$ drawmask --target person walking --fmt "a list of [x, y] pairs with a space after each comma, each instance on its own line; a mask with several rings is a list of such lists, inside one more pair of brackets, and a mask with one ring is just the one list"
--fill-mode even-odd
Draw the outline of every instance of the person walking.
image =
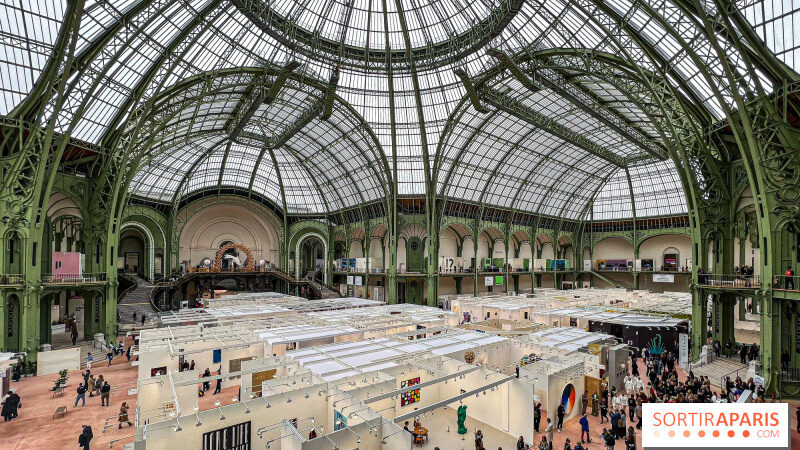
[[114, 356], [114, 350], [109, 350], [109, 351], [106, 356], [108, 363], [107, 367], [109, 367], [112, 365], [112, 361]]
[[129, 407], [126, 402], [123, 402], [120, 407], [118, 422], [119, 420], [118, 429], [121, 429], [123, 423], [127, 423], [129, 427], [133, 425], [129, 419], [128, 410], [129, 412]]
[[96, 395], [99, 396], [101, 395], [101, 389], [103, 385], [105, 380], [103, 375], [99, 375], [96, 382], [95, 381], [94, 390]]
[[126, 353], [127, 361], [130, 362], [132, 354], [132, 345], [131, 345], [127, 348]]
[[71, 337], [72, 345], [76, 345], [77, 337], [78, 339], [77, 325], [78, 324], [74, 323], [71, 328]]
[[108, 382], [106, 380], [101, 388], [101, 406], [110, 406], [109, 404], [111, 388]]
[[613, 450], [615, 446], [615, 442], [616, 440], [613, 434], [608, 431], [608, 430], [604, 428], [602, 434], [605, 445], [607, 450]]
[[144, 314], [142, 314], [141, 319], [141, 325], [143, 326], [145, 323], [146, 319], [146, 315]]
[[[534, 407], [534, 430], [537, 434], [539, 432], [541, 417], [541, 403], [537, 403]], [[800, 408], [798, 408], [798, 411], [800, 411]]]
[[627, 429], [627, 434], [624, 441], [626, 450], [636, 450], [636, 435], [633, 427], [632, 426]]
[[189, 370], [194, 370], [195, 368], [195, 361], [193, 360], [191, 360], [189, 368]]
[[550, 450], [550, 445], [546, 437], [547, 436], [542, 436], [542, 438], [538, 447], [538, 450]]
[[216, 380], [216, 384], [215, 389], [213, 393], [213, 395], [217, 395], [216, 394], [221, 392], [221, 386], [222, 382], [221, 378], [219, 378]]
[[80, 447], [84, 450], [90, 450], [90, 443], [93, 438], [93, 434], [92, 430], [90, 426], [83, 424], [82, 427], [82, 431], [79, 437], [78, 442]]
[[584, 413], [579, 421], [581, 428], [581, 441], [589, 443], [591, 442], [589, 431], [589, 423], [585, 413]]
[[135, 310], [133, 313], [133, 322], [135, 323], [137, 320], [137, 313]]
[[90, 351], [87, 354], [87, 361], [86, 365], [88, 371], [89, 369], [90, 371], [93, 360], [93, 357]]
[[86, 389], [85, 385], [82, 383], [78, 385], [77, 391], [77, 395], [75, 400], [74, 407], [77, 407], [78, 401], [82, 401], [82, 407], [85, 406], [85, 397]]

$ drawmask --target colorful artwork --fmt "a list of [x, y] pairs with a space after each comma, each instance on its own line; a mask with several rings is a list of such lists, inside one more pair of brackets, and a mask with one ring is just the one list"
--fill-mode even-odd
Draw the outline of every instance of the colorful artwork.
[[401, 384], [401, 388], [411, 387], [420, 383], [420, 379], [421, 378], [418, 377], [402, 381]]
[[[401, 394], [401, 406], [405, 406], [410, 404], [415, 403], [420, 401], [420, 389], [413, 389], [415, 390], [408, 391]], [[416, 377], [408, 380], [401, 381], [401, 388], [405, 388], [420, 384], [420, 378]]]
[[401, 406], [405, 406], [410, 404], [415, 403], [420, 401], [420, 392], [419, 388], [411, 391], [406, 392], [401, 395]]
[[346, 428], [347, 426], [347, 418], [337, 410], [334, 410], [334, 431], [340, 430]]
[[561, 402], [564, 406], [565, 411], [565, 415], [569, 415], [571, 412], [575, 404], [576, 395], [574, 386], [571, 383], [565, 386], [562, 396]]

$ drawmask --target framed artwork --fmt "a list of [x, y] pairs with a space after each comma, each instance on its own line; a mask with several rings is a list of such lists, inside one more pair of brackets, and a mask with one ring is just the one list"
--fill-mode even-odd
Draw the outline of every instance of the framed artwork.
[[151, 368], [151, 376], [167, 375], [167, 370], [166, 366], [161, 366], [163, 367], [159, 367]]
[[[415, 389], [401, 394], [401, 406], [405, 406], [410, 404], [415, 403], [420, 401], [420, 389]], [[408, 388], [420, 384], [420, 377], [416, 377], [408, 380], [401, 381], [401, 388]]]
[[216, 349], [214, 350], [213, 351], [213, 363], [220, 363], [222, 359], [221, 356], [221, 349]]
[[410, 404], [415, 403], [420, 401], [420, 389], [415, 389], [410, 391], [406, 392], [401, 395], [401, 406], [406, 406]]
[[401, 389], [403, 388], [410, 387], [416, 385], [420, 383], [420, 377], [416, 377], [408, 380], [401, 381]]

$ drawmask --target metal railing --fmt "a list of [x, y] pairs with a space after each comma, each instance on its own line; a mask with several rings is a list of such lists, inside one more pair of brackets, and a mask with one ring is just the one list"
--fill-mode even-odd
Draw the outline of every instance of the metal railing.
[[772, 286], [774, 289], [791, 290], [800, 291], [800, 276], [790, 276], [780, 275], [778, 276], [773, 276], [773, 282]]
[[89, 282], [102, 282], [106, 281], [106, 273], [91, 273], [89, 274], [57, 274], [45, 275], [42, 280], [43, 283], [60, 284], [91, 283]]
[[9, 285], [25, 284], [24, 275], [22, 274], [7, 274], [5, 275], [0, 275], [0, 284]]
[[760, 287], [760, 275], [722, 274], [698, 274], [698, 285], [723, 288], [749, 288], [756, 289]]
[[783, 381], [800, 381], [800, 368], [781, 368], [781, 376]]

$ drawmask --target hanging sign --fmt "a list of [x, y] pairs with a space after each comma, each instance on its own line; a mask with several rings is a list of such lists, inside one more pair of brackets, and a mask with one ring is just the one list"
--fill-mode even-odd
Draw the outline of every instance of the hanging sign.
[[688, 371], [688, 355], [689, 351], [688, 338], [688, 334], [682, 332], [679, 336], [679, 366], [684, 370]]

